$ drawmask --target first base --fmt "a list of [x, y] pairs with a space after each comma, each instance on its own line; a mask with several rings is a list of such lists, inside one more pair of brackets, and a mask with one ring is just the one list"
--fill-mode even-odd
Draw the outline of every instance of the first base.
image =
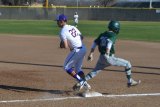
[[82, 97], [97, 97], [102, 96], [102, 93], [91, 91], [87, 91], [82, 93]]

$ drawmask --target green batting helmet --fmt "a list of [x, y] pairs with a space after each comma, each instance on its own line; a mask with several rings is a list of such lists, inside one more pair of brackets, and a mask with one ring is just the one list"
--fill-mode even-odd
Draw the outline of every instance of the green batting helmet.
[[108, 29], [116, 33], [117, 35], [119, 33], [120, 27], [120, 23], [117, 21], [110, 21], [108, 25]]

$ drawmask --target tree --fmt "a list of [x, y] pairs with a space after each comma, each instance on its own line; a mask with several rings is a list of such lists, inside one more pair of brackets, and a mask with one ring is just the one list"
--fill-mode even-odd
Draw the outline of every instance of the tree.
[[13, 5], [13, 1], [11, 0], [1, 0], [2, 4], [5, 5]]
[[30, 4], [36, 1], [37, 0], [1, 0], [2, 4], [5, 5], [23, 5], [28, 2]]
[[116, 0], [96, 0], [96, 2], [100, 5], [105, 7], [110, 6], [115, 3]]

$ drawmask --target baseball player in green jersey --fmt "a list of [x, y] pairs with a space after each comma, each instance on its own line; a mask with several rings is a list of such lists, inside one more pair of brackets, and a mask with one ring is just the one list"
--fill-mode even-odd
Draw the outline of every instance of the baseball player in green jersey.
[[128, 87], [138, 85], [140, 82], [140, 80], [138, 81], [133, 80], [131, 76], [131, 67], [132, 67], [130, 62], [124, 59], [119, 58], [115, 57], [115, 50], [114, 46], [117, 38], [117, 34], [119, 33], [120, 29], [120, 23], [117, 21], [110, 21], [108, 25], [108, 27], [109, 31], [105, 31], [105, 32], [100, 34], [94, 41], [92, 45], [91, 50], [88, 57], [88, 60], [92, 61], [93, 59], [93, 54], [96, 47], [97, 45], [100, 55], [96, 65], [94, 69], [86, 75], [84, 80], [83, 80], [79, 83], [76, 84], [76, 90], [79, 90], [83, 88], [83, 84], [82, 83], [91, 79], [94, 77], [105, 68], [109, 66], [121, 66], [125, 68], [125, 71], [127, 79], [128, 80], [127, 85]]

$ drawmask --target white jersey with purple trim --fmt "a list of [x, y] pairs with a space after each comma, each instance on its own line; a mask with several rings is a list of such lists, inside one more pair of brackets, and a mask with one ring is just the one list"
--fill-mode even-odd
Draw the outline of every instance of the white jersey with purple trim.
[[67, 40], [69, 47], [73, 49], [75, 48], [82, 47], [82, 42], [80, 34], [81, 36], [81, 32], [75, 27], [70, 25], [66, 25], [62, 27], [64, 28], [61, 29], [60, 36], [61, 40]]
[[77, 74], [78, 73], [83, 70], [81, 69], [85, 54], [86, 54], [86, 48], [84, 44], [82, 42], [81, 37], [81, 33], [76, 27], [69, 25], [64, 25], [60, 32], [60, 36], [61, 40], [67, 40], [68, 44], [71, 49], [70, 53], [67, 56], [64, 63], [64, 68], [66, 71], [74, 67], [74, 68]]

